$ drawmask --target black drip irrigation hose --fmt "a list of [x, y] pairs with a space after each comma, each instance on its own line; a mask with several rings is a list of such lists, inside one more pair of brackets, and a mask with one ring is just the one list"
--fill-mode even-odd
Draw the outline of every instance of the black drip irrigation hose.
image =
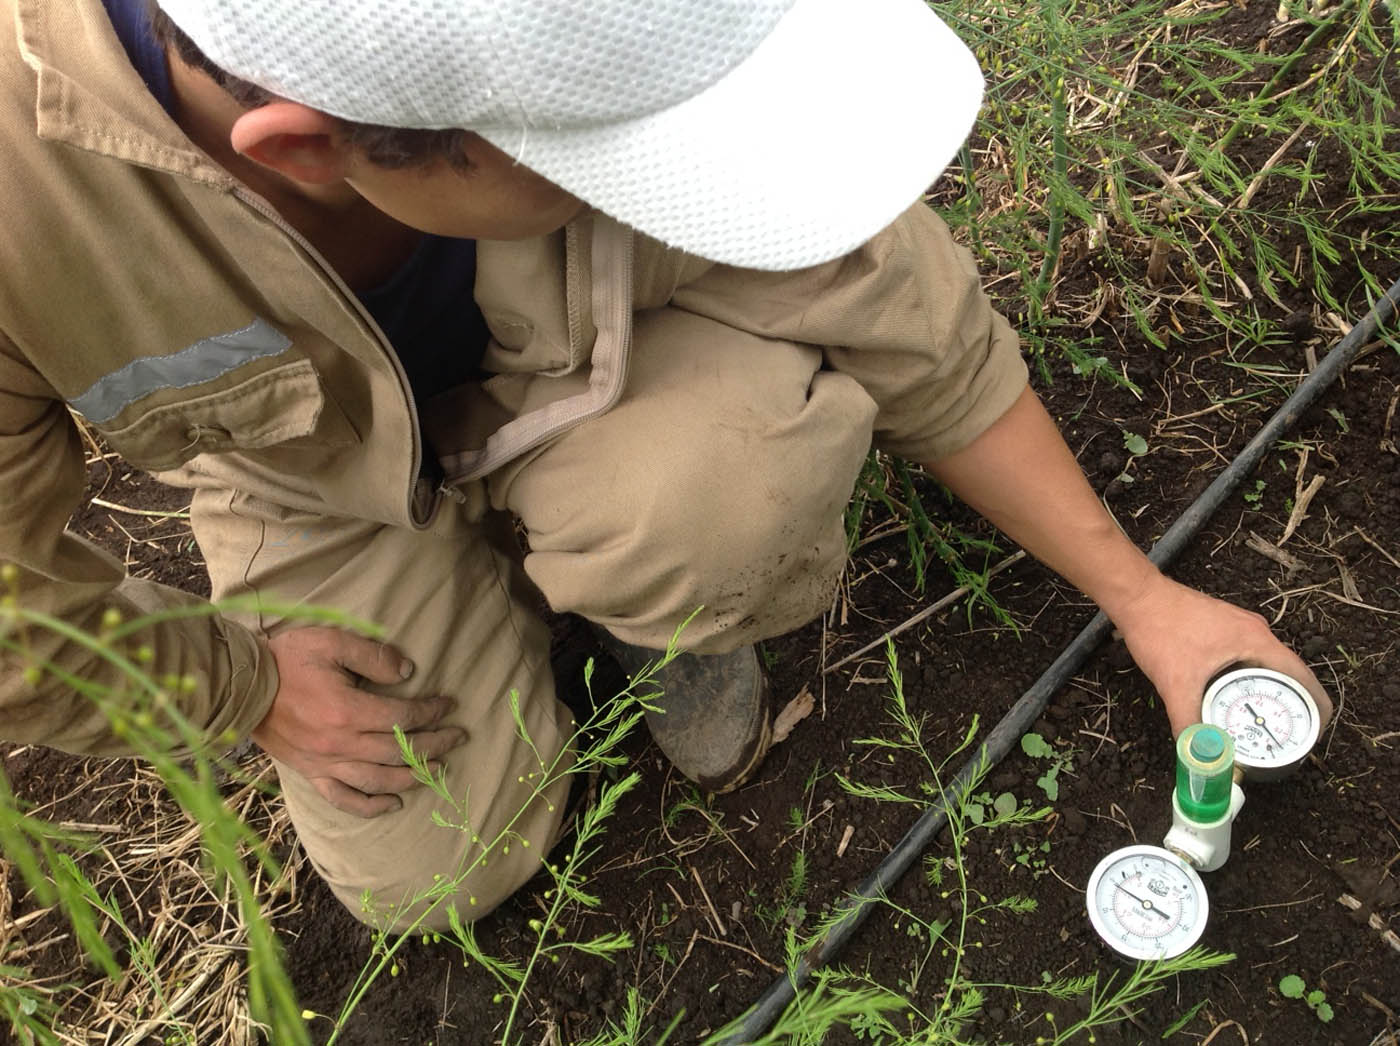
[[[1320, 397], [1395, 312], [1400, 301], [1400, 284], [1398, 280], [1355, 327], [1342, 337], [1239, 454], [1154, 545], [1148, 557], [1159, 567], [1166, 567], [1270, 449]], [[720, 1042], [718, 1046], [741, 1046], [765, 1034], [816, 970], [832, 962], [869, 915], [876, 901], [889, 891], [947, 823], [947, 802], [931, 805], [852, 895], [848, 912], [805, 952], [796, 968], [777, 978], [744, 1016], [736, 1030]], [[976, 775], [997, 765], [1043, 712], [1051, 696], [1073, 675], [1111, 630], [1110, 621], [1100, 611], [990, 732], [945, 790], [955, 801], [972, 787]]]

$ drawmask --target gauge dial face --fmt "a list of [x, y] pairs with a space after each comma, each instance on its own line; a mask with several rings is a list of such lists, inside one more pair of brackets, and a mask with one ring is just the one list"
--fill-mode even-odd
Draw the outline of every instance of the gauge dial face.
[[1203, 883], [1194, 869], [1168, 850], [1148, 845], [1133, 845], [1114, 852], [1103, 859], [1092, 874], [1085, 896], [1091, 923], [1106, 943], [1117, 952], [1135, 960], [1172, 958], [1184, 952], [1201, 938], [1208, 915], [1208, 902]]
[[1206, 692], [1202, 708], [1202, 719], [1227, 731], [1234, 741], [1237, 763], [1247, 769], [1267, 770], [1289, 768], [1301, 762], [1317, 741], [1320, 723], [1316, 705], [1304, 686], [1284, 674], [1263, 669], [1245, 668], [1225, 673], [1214, 681]]

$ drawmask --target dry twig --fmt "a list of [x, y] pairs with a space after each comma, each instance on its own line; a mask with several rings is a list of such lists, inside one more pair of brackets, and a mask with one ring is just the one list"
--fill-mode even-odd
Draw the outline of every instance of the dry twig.
[[1302, 560], [1273, 544], [1254, 531], [1250, 531], [1245, 543], [1247, 547], [1259, 554], [1277, 563], [1284, 568], [1288, 576], [1292, 577], [1306, 567]]

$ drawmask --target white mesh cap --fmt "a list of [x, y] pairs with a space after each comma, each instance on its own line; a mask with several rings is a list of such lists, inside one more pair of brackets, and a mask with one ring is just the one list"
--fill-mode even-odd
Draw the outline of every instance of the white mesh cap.
[[166, 12], [219, 67], [284, 97], [349, 120], [402, 127], [470, 129], [590, 205], [666, 243], [712, 260], [761, 269], [795, 269], [842, 255], [884, 227], [942, 171], [969, 132], [981, 102], [982, 78], [972, 54], [921, 0], [159, 0]]

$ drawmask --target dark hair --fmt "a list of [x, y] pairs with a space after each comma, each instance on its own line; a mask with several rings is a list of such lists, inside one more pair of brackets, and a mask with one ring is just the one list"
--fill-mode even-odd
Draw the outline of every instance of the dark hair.
[[[465, 147], [472, 136], [467, 130], [405, 128], [362, 123], [336, 118], [343, 131], [346, 143], [361, 152], [369, 162], [388, 168], [404, 168], [444, 161], [460, 171], [470, 168]], [[183, 63], [208, 75], [243, 107], [253, 109], [276, 100], [278, 96], [257, 85], [232, 75], [214, 63], [198, 46], [159, 6], [156, 0], [147, 0], [151, 27], [157, 41], [172, 48]]]

